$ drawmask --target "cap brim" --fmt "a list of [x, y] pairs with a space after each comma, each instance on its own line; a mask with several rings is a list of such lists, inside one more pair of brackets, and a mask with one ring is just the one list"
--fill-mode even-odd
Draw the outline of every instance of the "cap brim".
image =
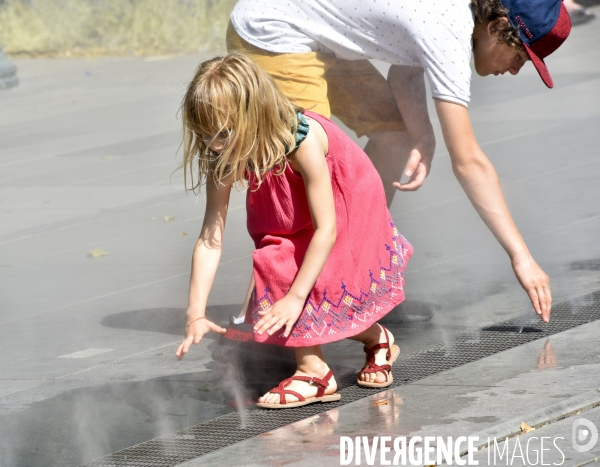
[[543, 81], [548, 88], [553, 88], [554, 84], [547, 67], [542, 59], [537, 56], [531, 49], [527, 44], [523, 43], [526, 52], [540, 76]]

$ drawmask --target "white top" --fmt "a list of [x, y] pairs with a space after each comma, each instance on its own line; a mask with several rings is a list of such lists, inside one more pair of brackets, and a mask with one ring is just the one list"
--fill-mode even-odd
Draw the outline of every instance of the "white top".
[[333, 53], [339, 58], [348, 60], [367, 59], [378, 59], [392, 64], [423, 67], [430, 84], [433, 97], [468, 106], [470, 95], [472, 40], [474, 21], [469, 0], [239, 0], [232, 13], [231, 20], [236, 31], [246, 41], [265, 50], [278, 53], [299, 53], [315, 51]]

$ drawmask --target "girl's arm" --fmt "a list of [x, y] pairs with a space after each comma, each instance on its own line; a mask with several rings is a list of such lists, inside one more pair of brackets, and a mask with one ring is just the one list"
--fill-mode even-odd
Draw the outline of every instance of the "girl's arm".
[[192, 343], [198, 344], [204, 335], [210, 331], [222, 333], [226, 330], [205, 318], [205, 312], [208, 296], [216, 274], [221, 254], [221, 248], [225, 226], [231, 189], [231, 184], [224, 186], [217, 186], [211, 179], [206, 182], [206, 209], [201, 232], [195, 246], [192, 261], [192, 269], [190, 283], [187, 316], [186, 337], [176, 352], [176, 356], [180, 361], [188, 351]]
[[260, 312], [263, 316], [255, 326], [255, 330], [260, 334], [266, 331], [271, 335], [285, 326], [284, 336], [287, 337], [302, 312], [306, 300], [325, 264], [336, 238], [336, 217], [331, 178], [325, 156], [327, 152], [327, 138], [323, 129], [318, 123], [309, 119], [310, 130], [306, 138], [301, 144], [290, 163], [293, 169], [301, 174], [304, 182], [309, 206], [315, 231], [307, 250], [305, 257], [288, 294], [267, 310]]

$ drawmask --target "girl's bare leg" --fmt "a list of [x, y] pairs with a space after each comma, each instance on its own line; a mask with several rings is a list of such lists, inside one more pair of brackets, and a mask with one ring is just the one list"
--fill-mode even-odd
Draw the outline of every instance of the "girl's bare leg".
[[255, 286], [254, 273], [252, 272], [246, 296], [240, 312], [238, 316], [238, 318], [244, 317], [246, 314], [252, 294], [254, 290]]
[[[349, 338], [362, 342], [367, 348], [377, 344], [386, 342], [386, 337], [381, 326], [376, 323], [374, 323], [371, 327], [359, 334]], [[358, 379], [362, 381], [371, 382], [382, 383], [386, 381], [386, 376], [384, 372], [368, 373], [361, 373], [358, 374]], [[375, 363], [378, 365], [383, 365], [387, 363], [387, 353], [388, 349], [380, 349], [375, 352]], [[393, 344], [395, 340], [393, 335], [388, 331], [390, 349]]]
[[[322, 378], [327, 374], [329, 368], [324, 359], [320, 345], [306, 347], [295, 347], [295, 352], [298, 366], [295, 375]], [[302, 395], [306, 398], [316, 396], [318, 388], [317, 384], [312, 384], [302, 381], [293, 380], [286, 389], [292, 390]], [[280, 398], [279, 394], [268, 393], [258, 399], [258, 402], [263, 402], [276, 404], [280, 403]], [[329, 384], [325, 392], [327, 395], [335, 393], [337, 389], [337, 384], [334, 377], [329, 380]], [[286, 394], [286, 401], [290, 402], [294, 402], [298, 400], [294, 395]]]

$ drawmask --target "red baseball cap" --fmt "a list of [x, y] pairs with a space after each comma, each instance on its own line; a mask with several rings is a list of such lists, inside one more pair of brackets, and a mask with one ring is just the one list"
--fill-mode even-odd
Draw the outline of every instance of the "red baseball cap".
[[556, 50], [567, 38], [571, 29], [571, 20], [562, 0], [501, 0], [503, 4], [509, 11], [508, 18], [512, 25], [519, 30], [519, 36], [524, 46], [525, 50], [546, 86], [552, 88], [554, 84], [546, 65], [543, 59]]

